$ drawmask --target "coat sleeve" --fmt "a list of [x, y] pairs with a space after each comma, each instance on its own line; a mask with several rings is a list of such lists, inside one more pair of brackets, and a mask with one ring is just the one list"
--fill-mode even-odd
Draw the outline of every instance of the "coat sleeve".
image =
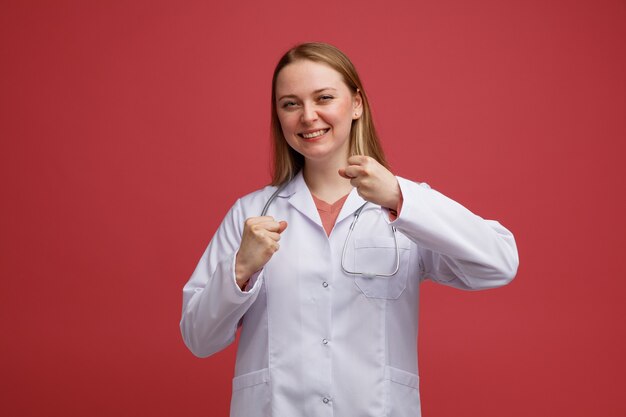
[[519, 262], [516, 244], [512, 233], [496, 221], [482, 219], [461, 205], [424, 184], [420, 184], [398, 177], [403, 199], [401, 211], [398, 216], [391, 224], [417, 244], [420, 255], [420, 264], [423, 278], [429, 278], [441, 283], [466, 290], [478, 290], [506, 285], [515, 277]]
[[244, 314], [256, 299], [263, 281], [262, 271], [257, 273], [251, 278], [245, 291], [242, 291], [236, 283], [234, 268], [236, 254], [240, 244], [244, 220], [240, 200], [238, 200], [225, 217], [202, 256], [195, 270], [183, 289], [183, 304], [180, 328], [184, 342], [195, 356], [206, 357], [225, 348], [234, 340], [237, 327]]

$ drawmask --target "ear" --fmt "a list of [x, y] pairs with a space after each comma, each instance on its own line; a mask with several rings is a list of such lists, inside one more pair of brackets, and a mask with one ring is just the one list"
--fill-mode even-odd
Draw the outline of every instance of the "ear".
[[363, 112], [363, 101], [361, 93], [359, 89], [358, 88], [356, 92], [353, 96], [353, 110], [352, 119], [355, 120], [360, 118]]

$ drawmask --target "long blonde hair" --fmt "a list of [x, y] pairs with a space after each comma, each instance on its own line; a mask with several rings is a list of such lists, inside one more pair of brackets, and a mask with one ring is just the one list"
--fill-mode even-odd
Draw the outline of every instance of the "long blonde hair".
[[334, 46], [324, 43], [304, 43], [296, 46], [285, 53], [278, 62], [274, 71], [272, 82], [271, 107], [271, 134], [273, 145], [273, 158], [272, 185], [279, 185], [293, 178], [304, 165], [304, 157], [292, 149], [287, 143], [284, 137], [276, 109], [276, 83], [279, 73], [285, 66], [300, 60], [307, 60], [328, 65], [341, 74], [345, 83], [354, 94], [360, 92], [362, 99], [363, 112], [360, 117], [352, 122], [350, 134], [350, 155], [363, 155], [372, 157], [385, 167], [389, 168], [375, 128], [368, 100], [355, 67], [346, 55]]

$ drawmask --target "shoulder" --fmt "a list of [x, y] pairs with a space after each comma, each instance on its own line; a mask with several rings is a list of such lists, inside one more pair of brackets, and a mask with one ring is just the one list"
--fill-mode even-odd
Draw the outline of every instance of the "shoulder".
[[248, 218], [260, 216], [266, 202], [277, 188], [273, 186], [268, 186], [249, 193], [237, 199], [228, 211], [222, 221], [221, 227], [239, 231], [241, 234], [244, 221]]
[[278, 187], [269, 185], [245, 195], [238, 199], [233, 207], [233, 209], [237, 211], [245, 218], [257, 216], [260, 216], [264, 206]]

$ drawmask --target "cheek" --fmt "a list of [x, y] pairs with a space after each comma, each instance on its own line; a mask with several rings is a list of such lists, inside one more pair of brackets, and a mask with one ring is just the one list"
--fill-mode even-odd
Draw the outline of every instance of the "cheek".
[[279, 113], [278, 118], [281, 128], [284, 132], [292, 130], [294, 128], [294, 124], [297, 120], [290, 114], [284, 114], [280, 115]]
[[343, 107], [338, 109], [328, 116], [328, 120], [332, 122], [335, 127], [343, 129], [347, 128], [349, 129], [351, 124], [352, 118], [352, 113], [350, 109]]
[[346, 103], [341, 103], [341, 105], [334, 109], [333, 113], [336, 120], [342, 122], [346, 121], [350, 121], [352, 118], [353, 110], [350, 102], [344, 102]]
[[288, 144], [292, 147], [296, 141], [294, 137], [293, 137], [295, 133], [296, 129], [296, 122], [294, 122], [294, 118], [288, 115], [286, 116], [278, 117], [280, 124], [281, 130], [285, 139]]

